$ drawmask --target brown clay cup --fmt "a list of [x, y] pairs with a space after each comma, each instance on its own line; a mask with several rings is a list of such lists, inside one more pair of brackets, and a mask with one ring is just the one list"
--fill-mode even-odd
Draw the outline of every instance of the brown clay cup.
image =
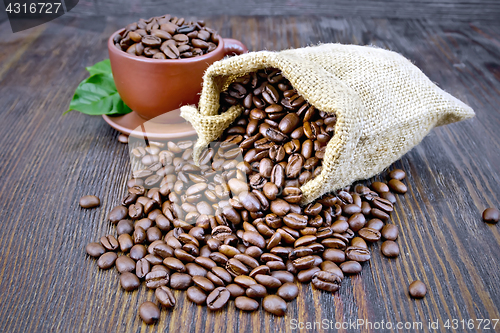
[[[226, 38], [221, 38], [217, 48], [208, 54], [191, 58], [167, 60], [138, 57], [117, 49], [113, 43], [113, 36], [123, 31], [123, 29], [112, 34], [108, 41], [108, 49], [112, 71], [117, 90], [124, 103], [146, 120], [148, 120], [177, 109], [184, 105], [196, 105], [199, 100], [205, 70], [213, 63], [229, 55], [235, 55], [248, 52], [246, 46], [238, 40]], [[174, 112], [169, 122], [174, 123], [185, 121], [179, 117], [179, 112]]]

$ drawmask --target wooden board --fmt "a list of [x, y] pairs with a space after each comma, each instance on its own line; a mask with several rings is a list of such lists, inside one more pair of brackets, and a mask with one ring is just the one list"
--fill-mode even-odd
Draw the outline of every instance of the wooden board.
[[[138, 305], [154, 296], [144, 287], [133, 293], [121, 292], [116, 270], [101, 271], [85, 253], [85, 245], [114, 230], [106, 218], [108, 212], [122, 197], [130, 171], [127, 146], [116, 141], [118, 134], [99, 117], [91, 117], [75, 112], [62, 116], [78, 83], [88, 75], [83, 68], [107, 57], [106, 38], [114, 31], [130, 22], [130, 17], [115, 18], [91, 17], [63, 18], [28, 31], [12, 34], [7, 22], [0, 23], [0, 158], [0, 245], [0, 327], [3, 332], [268, 332], [296, 332], [293, 321], [319, 323], [363, 320], [371, 322], [423, 322], [422, 332], [480, 332], [478, 319], [500, 319], [500, 234], [498, 225], [487, 225], [481, 221], [481, 212], [488, 206], [500, 207], [500, 107], [500, 26], [489, 23], [442, 23], [430, 20], [346, 19], [327, 17], [238, 17], [218, 16], [206, 20], [224, 36], [240, 39], [252, 50], [276, 50], [324, 42], [371, 44], [397, 51], [409, 58], [442, 88], [471, 105], [478, 115], [472, 120], [435, 129], [414, 149], [394, 165], [407, 171], [408, 194], [399, 198], [391, 220], [400, 227], [400, 257], [394, 261], [382, 258], [378, 245], [373, 246], [373, 258], [359, 276], [345, 279], [339, 292], [333, 295], [301, 285], [299, 298], [289, 304], [286, 317], [278, 318], [261, 311], [250, 314], [237, 311], [232, 303], [224, 312], [212, 313], [187, 301], [182, 293], [176, 292], [177, 305], [174, 311], [163, 311], [159, 325], [148, 327], [143, 325], [137, 314]], [[429, 293], [424, 300], [411, 300], [407, 294], [408, 282], [419, 278], [428, 285]], [[101, 207], [93, 210], [80, 210], [77, 200], [88, 193], [101, 197]], [[460, 328], [445, 330], [442, 324], [456, 318]], [[348, 329], [339, 332], [380, 332], [376, 329]], [[439, 320], [440, 330], [429, 329], [428, 322]], [[468, 320], [473, 320], [476, 328], [467, 328]], [[328, 331], [321, 326], [310, 331]]]

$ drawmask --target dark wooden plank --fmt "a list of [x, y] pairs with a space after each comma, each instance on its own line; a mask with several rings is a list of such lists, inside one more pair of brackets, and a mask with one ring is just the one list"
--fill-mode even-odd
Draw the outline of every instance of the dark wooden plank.
[[297, 16], [304, 15], [333, 15], [341, 17], [390, 18], [419, 18], [471, 20], [484, 20], [497, 21], [500, 14], [500, 4], [493, 0], [470, 0], [466, 1], [446, 0], [431, 0], [427, 1], [415, 0], [379, 0], [375, 1], [365, 0], [333, 0], [289, 1], [285, 2], [277, 1], [255, 0], [248, 1], [240, 0], [197, 1], [192, 0], [164, 3], [153, 0], [146, 0], [139, 3], [128, 0], [98, 0], [94, 1], [80, 0], [78, 5], [71, 11], [76, 15], [88, 14], [109, 15], [126, 15], [133, 13], [138, 15], [151, 16], [161, 13], [172, 13], [185, 16], [193, 15], [216, 16], [221, 14], [250, 16], [287, 15]]
[[[108, 57], [105, 46], [107, 35], [130, 21], [130, 17], [108, 18], [94, 16], [77, 19], [66, 17], [28, 31], [12, 35], [6, 21], [0, 25], [0, 57], [1, 120], [0, 125], [0, 210], [2, 218], [0, 257], [0, 327], [6, 332], [29, 332], [202, 331], [255, 332], [292, 331], [292, 320], [316, 322], [326, 319], [342, 322], [350, 320], [424, 322], [423, 332], [433, 332], [427, 325], [429, 320], [491, 319], [500, 317], [500, 258], [500, 237], [498, 226], [484, 224], [479, 217], [486, 206], [500, 206], [500, 156], [497, 152], [500, 140], [499, 77], [499, 25], [421, 20], [399, 20], [321, 17], [207, 17], [208, 23], [221, 31], [222, 35], [240, 39], [253, 50], [299, 47], [320, 42], [371, 44], [400, 52], [409, 58], [444, 89], [470, 104], [478, 114], [473, 120], [436, 129], [417, 147], [394, 165], [408, 171], [409, 194], [399, 197], [392, 221], [400, 227], [401, 256], [394, 261], [379, 256], [379, 245], [372, 246], [373, 258], [360, 275], [345, 280], [339, 293], [332, 295], [314, 290], [308, 285], [302, 285], [300, 298], [290, 303], [286, 318], [275, 318], [262, 311], [250, 314], [238, 312], [231, 303], [226, 311], [212, 313], [187, 301], [182, 293], [176, 292], [178, 303], [174, 312], [163, 311], [160, 325], [145, 327], [136, 314], [141, 301], [152, 299], [152, 292], [143, 287], [137, 292], [125, 293], [120, 290], [116, 270], [100, 271], [84, 252], [84, 245], [115, 229], [106, 220], [106, 215], [125, 193], [124, 183], [130, 172], [127, 146], [116, 142], [117, 133], [108, 127], [101, 118], [74, 113], [61, 117], [79, 81], [86, 77], [84, 67]], [[412, 300], [405, 294], [408, 283], [418, 277], [429, 286], [429, 294], [424, 300]], [[99, 209], [82, 211], [77, 203], [80, 196], [90, 193], [98, 195], [103, 203]], [[456, 329], [453, 332], [473, 332], [482, 330]], [[373, 328], [359, 331], [377, 332]], [[321, 327], [312, 331], [327, 331]]]

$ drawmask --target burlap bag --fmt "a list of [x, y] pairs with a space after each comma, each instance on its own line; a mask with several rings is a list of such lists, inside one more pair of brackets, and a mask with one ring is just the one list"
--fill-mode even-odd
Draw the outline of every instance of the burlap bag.
[[191, 106], [181, 107], [181, 115], [193, 125], [199, 137], [194, 150], [194, 160], [198, 161], [199, 154], [208, 143], [217, 139], [243, 110], [241, 106], [233, 106], [225, 113], [218, 115], [220, 93], [239, 76], [261, 69], [271, 67], [280, 69], [293, 86], [310, 104], [323, 111], [337, 115], [336, 133], [327, 145], [321, 175], [301, 186], [304, 195], [303, 204], [308, 203], [326, 193], [337, 190], [358, 180], [369, 178], [381, 172], [420, 142], [432, 128], [473, 117], [474, 113], [471, 108], [436, 86], [414, 65], [398, 53], [372, 47], [335, 44], [325, 44], [318, 46], [274, 52], [264, 51], [250, 53], [218, 61], [208, 68], [204, 76], [204, 82], [198, 110]]

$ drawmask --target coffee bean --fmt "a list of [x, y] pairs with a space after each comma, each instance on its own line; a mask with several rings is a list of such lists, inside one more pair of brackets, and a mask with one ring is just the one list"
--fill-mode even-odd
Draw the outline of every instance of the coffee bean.
[[86, 247], [86, 250], [87, 254], [93, 257], [99, 257], [104, 254], [106, 250], [105, 249], [101, 244], [96, 242], [91, 242], [93, 243], [89, 243]]
[[357, 274], [362, 271], [362, 266], [356, 261], [348, 261], [341, 263], [340, 266], [339, 266], [344, 274]]
[[345, 250], [346, 256], [349, 260], [351, 260], [361, 262], [367, 261], [369, 260], [371, 256], [369, 250], [363, 248], [351, 247], [353, 246], [349, 247]]
[[284, 284], [288, 282], [292, 283], [294, 280], [294, 275], [291, 273], [287, 271], [274, 271], [270, 273], [272, 274], [271, 275], [279, 280]]
[[500, 219], [500, 212], [498, 209], [494, 208], [488, 208], [484, 210], [482, 216], [483, 220], [488, 223], [497, 223]]
[[161, 286], [155, 290], [155, 296], [162, 306], [166, 308], [171, 308], [175, 307], [176, 301], [175, 297], [171, 289], [166, 286]]
[[136, 263], [135, 270], [137, 277], [141, 279], [145, 277], [150, 271], [150, 264], [148, 260], [143, 258], [143, 259], [138, 260]]
[[389, 192], [389, 186], [386, 184], [385, 183], [376, 181], [371, 184], [371, 188], [376, 192], [378, 193]]
[[312, 279], [312, 283], [317, 289], [324, 290], [329, 292], [333, 292], [337, 291], [340, 287], [341, 280], [340, 277], [333, 273], [325, 271], [319, 271], [314, 274]]
[[235, 277], [239, 275], [247, 275], [249, 272], [248, 268], [242, 263], [237, 259], [233, 258], [232, 258], [230, 259], [229, 259], [226, 265], [226, 268], [229, 273]]
[[399, 194], [403, 194], [407, 192], [407, 188], [406, 185], [399, 180], [395, 179], [391, 179], [388, 183], [389, 186], [391, 190]]
[[100, 205], [100, 200], [97, 196], [91, 195], [86, 195], [81, 197], [79, 203], [82, 208], [86, 208], [87, 209], [97, 207]]
[[224, 287], [218, 287], [215, 289], [208, 295], [206, 300], [207, 306], [210, 310], [215, 311], [219, 310], [220, 309], [225, 306], [228, 301], [230, 297], [230, 292]]
[[200, 305], [204, 304], [206, 302], [207, 296], [204, 291], [200, 288], [196, 286], [192, 286], [187, 289], [187, 298], [194, 303]]
[[240, 297], [241, 296], [245, 295], [245, 289], [239, 285], [237, 284], [231, 283], [226, 286], [230, 293], [232, 298]]
[[284, 299], [278, 296], [274, 295], [267, 295], [262, 302], [263, 309], [277, 316], [282, 316], [285, 314], [286, 310], [286, 303]]
[[175, 271], [182, 273], [186, 271], [186, 267], [179, 259], [172, 257], [167, 257], [163, 260], [163, 264], [167, 267]]
[[381, 239], [381, 233], [378, 231], [377, 230], [365, 227], [358, 231], [358, 233], [363, 240], [370, 242], [375, 242]]
[[399, 169], [394, 169], [388, 174], [389, 178], [399, 180], [401, 181], [402, 180], [406, 177], [406, 173], [403, 170]]
[[342, 271], [338, 265], [331, 261], [323, 261], [320, 266], [321, 270], [323, 271], [327, 271], [337, 275], [341, 280], [344, 278], [344, 275]]
[[181, 273], [176, 273], [178, 272], [174, 273], [170, 276], [170, 287], [174, 289], [178, 289], [183, 290], [188, 288], [192, 283], [192, 278], [189, 274]]
[[274, 277], [267, 275], [266, 275], [259, 274], [255, 275], [255, 280], [260, 284], [261, 284], [267, 288], [274, 289], [278, 288], [282, 285], [281, 281]]
[[400, 251], [397, 243], [391, 240], [387, 240], [382, 243], [381, 247], [381, 251], [384, 256], [391, 258], [397, 257], [398, 256]]
[[139, 260], [143, 258], [147, 253], [147, 250], [145, 246], [140, 244], [135, 244], [130, 250], [130, 257], [135, 260]]
[[259, 284], [253, 284], [246, 289], [246, 295], [249, 297], [256, 299], [265, 297], [267, 294], [267, 290], [263, 285]]
[[421, 281], [417, 280], [415, 281], [413, 281], [409, 286], [409, 293], [411, 297], [416, 298], [422, 298], [426, 295], [427, 291], [426, 285]]
[[145, 276], [146, 286], [151, 289], [155, 289], [168, 284], [169, 280], [169, 274], [165, 271], [161, 271], [157, 270], [159, 271], [154, 271], [150, 272]]
[[393, 241], [397, 239], [399, 233], [398, 228], [396, 225], [392, 224], [386, 224], [381, 230], [381, 234], [384, 239]]
[[100, 241], [104, 248], [108, 250], [109, 251], [114, 251], [118, 249], [119, 245], [118, 241], [117, 240], [113, 235], [108, 235], [100, 238]]
[[126, 207], [122, 206], [115, 206], [111, 211], [108, 216], [108, 218], [111, 222], [115, 224], [119, 222], [118, 221], [125, 219], [128, 215], [128, 211]]
[[207, 270], [201, 266], [194, 263], [187, 263], [185, 266], [188, 274], [194, 277], [195, 276], [200, 276], [205, 277], [207, 273]]
[[120, 284], [123, 289], [127, 291], [132, 291], [139, 288], [140, 284], [140, 280], [139, 279], [135, 274], [129, 272], [125, 272], [120, 275]]
[[141, 318], [146, 324], [150, 325], [155, 323], [160, 317], [160, 311], [157, 305], [152, 302], [149, 301], [143, 302], [139, 308], [139, 314]]
[[133, 224], [132, 221], [128, 220], [121, 220], [117, 223], [116, 230], [118, 235], [127, 234], [131, 234], [134, 230]]
[[117, 258], [117, 254], [114, 252], [109, 252], [102, 254], [99, 258], [97, 262], [98, 267], [102, 269], [108, 269], [114, 266], [115, 262]]
[[300, 271], [297, 275], [297, 279], [302, 283], [310, 282], [312, 278], [316, 272], [320, 271], [320, 268], [316, 267], [313, 267], [308, 269]]
[[239, 296], [235, 298], [235, 307], [241, 310], [246, 311], [254, 311], [258, 309], [259, 307], [259, 303], [255, 300], [251, 298], [244, 296]]
[[117, 258], [115, 262], [115, 265], [119, 273], [132, 272], [136, 269], [136, 265], [135, 261], [130, 258], [126, 256], [122, 255]]

